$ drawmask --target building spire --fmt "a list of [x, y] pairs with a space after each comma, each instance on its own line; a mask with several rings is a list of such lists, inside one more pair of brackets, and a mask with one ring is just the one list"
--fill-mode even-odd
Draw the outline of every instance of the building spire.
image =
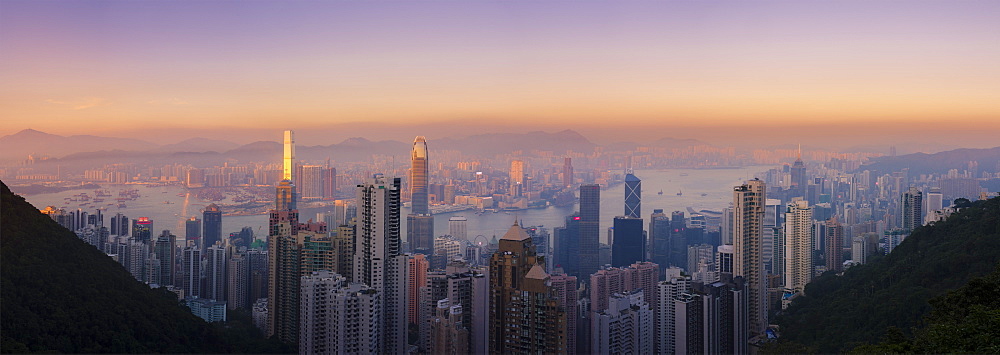
[[801, 143], [799, 143], [798, 146], [797, 160], [801, 161]]

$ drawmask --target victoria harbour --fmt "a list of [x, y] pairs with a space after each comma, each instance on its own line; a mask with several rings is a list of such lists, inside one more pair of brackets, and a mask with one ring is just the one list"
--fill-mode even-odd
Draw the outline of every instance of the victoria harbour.
[[[731, 187], [761, 171], [766, 170], [766, 165], [740, 168], [722, 169], [674, 169], [638, 170], [634, 173], [643, 180], [643, 213], [648, 215], [655, 209], [662, 209], [668, 213], [672, 211], [686, 211], [689, 207], [697, 211], [704, 210], [719, 211], [728, 205], [732, 197]], [[179, 185], [162, 186], [127, 184], [123, 185], [102, 185], [102, 189], [112, 191], [135, 189], [140, 195], [135, 201], [129, 201], [126, 209], [108, 205], [103, 213], [109, 218], [117, 213], [121, 213], [131, 218], [148, 217], [156, 223], [158, 229], [168, 229], [180, 234], [184, 229], [184, 221], [191, 217], [200, 216], [202, 209], [213, 201], [199, 200], [194, 193]], [[470, 239], [482, 235], [488, 240], [494, 236], [501, 236], [516, 219], [526, 226], [541, 226], [549, 229], [563, 225], [565, 218], [579, 208], [577, 203], [572, 206], [537, 208], [514, 211], [488, 212], [477, 213], [472, 210], [435, 214], [435, 229], [440, 235], [448, 232], [448, 218], [461, 215], [468, 219], [468, 234]], [[605, 231], [611, 227], [612, 217], [623, 214], [624, 188], [621, 184], [606, 189], [601, 192], [601, 230]], [[252, 228], [257, 239], [265, 239], [268, 219], [266, 214], [250, 215], [224, 216], [222, 229], [225, 234], [238, 232], [245, 227]], [[73, 205], [64, 205], [66, 197], [93, 189], [76, 189], [53, 193], [46, 193], [26, 196], [29, 202], [39, 208], [50, 206], [73, 209]], [[329, 211], [332, 207], [300, 207], [300, 215], [303, 220], [315, 219], [316, 214]], [[409, 213], [410, 207], [403, 207], [400, 214], [404, 216]], [[406, 230], [406, 221], [404, 217], [401, 221], [401, 229]], [[606, 233], [602, 233], [601, 238], [605, 243]]]

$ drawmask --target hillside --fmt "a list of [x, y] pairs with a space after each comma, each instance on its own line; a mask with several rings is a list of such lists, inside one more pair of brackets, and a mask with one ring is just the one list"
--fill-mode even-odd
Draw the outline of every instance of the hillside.
[[908, 168], [910, 176], [917, 176], [921, 174], [945, 174], [951, 169], [962, 171], [968, 168], [968, 162], [976, 160], [979, 164], [979, 171], [996, 172], [1000, 158], [1000, 147], [985, 149], [956, 149], [932, 154], [918, 153], [895, 156], [884, 156], [872, 158], [870, 162], [861, 166], [858, 171], [867, 170], [876, 171], [883, 175]]
[[849, 268], [841, 277], [828, 272], [806, 286], [806, 296], [794, 302], [776, 321], [780, 326], [782, 341], [797, 343], [824, 353], [850, 350], [860, 345], [878, 342], [890, 327], [898, 328], [908, 335], [932, 309], [930, 300], [965, 285], [972, 279], [986, 275], [995, 270], [1000, 262], [1000, 197], [985, 201], [980, 201], [941, 223], [917, 229], [889, 255], [879, 258], [868, 264]]
[[196, 317], [180, 305], [173, 294], [163, 289], [154, 290], [134, 279], [124, 268], [95, 248], [81, 241], [72, 233], [54, 222], [20, 197], [11, 193], [7, 186], [0, 181], [0, 300], [0, 326], [0, 350], [5, 353], [42, 352], [86, 353], [112, 352], [126, 353], [259, 352], [286, 352], [294, 350], [273, 341], [267, 341], [242, 324], [209, 324]]

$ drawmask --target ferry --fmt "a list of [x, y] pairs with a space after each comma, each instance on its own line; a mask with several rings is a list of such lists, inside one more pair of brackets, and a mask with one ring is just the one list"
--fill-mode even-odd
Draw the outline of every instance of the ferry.
[[678, 191], [680, 192], [676, 193], [677, 196], [682, 196], [682, 191]]
[[661, 195], [663, 195], [664, 191], [663, 193], [663, 190], [661, 190], [656, 194]]

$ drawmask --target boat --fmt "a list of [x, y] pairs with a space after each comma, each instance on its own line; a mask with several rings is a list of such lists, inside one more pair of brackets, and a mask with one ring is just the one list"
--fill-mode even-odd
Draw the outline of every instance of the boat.
[[681, 173], [680, 176], [689, 176], [689, 174], [687, 173]]
[[682, 196], [682, 191], [680, 191], [675, 195], [679, 196]]
[[119, 203], [117, 207], [120, 208], [126, 208], [126, 204], [123, 203]]
[[173, 202], [169, 201], [164, 201], [163, 204], [173, 204]]
[[706, 193], [702, 193], [701, 196], [703, 197], [709, 195]]
[[661, 190], [656, 194], [660, 195], [663, 195], [663, 190]]

